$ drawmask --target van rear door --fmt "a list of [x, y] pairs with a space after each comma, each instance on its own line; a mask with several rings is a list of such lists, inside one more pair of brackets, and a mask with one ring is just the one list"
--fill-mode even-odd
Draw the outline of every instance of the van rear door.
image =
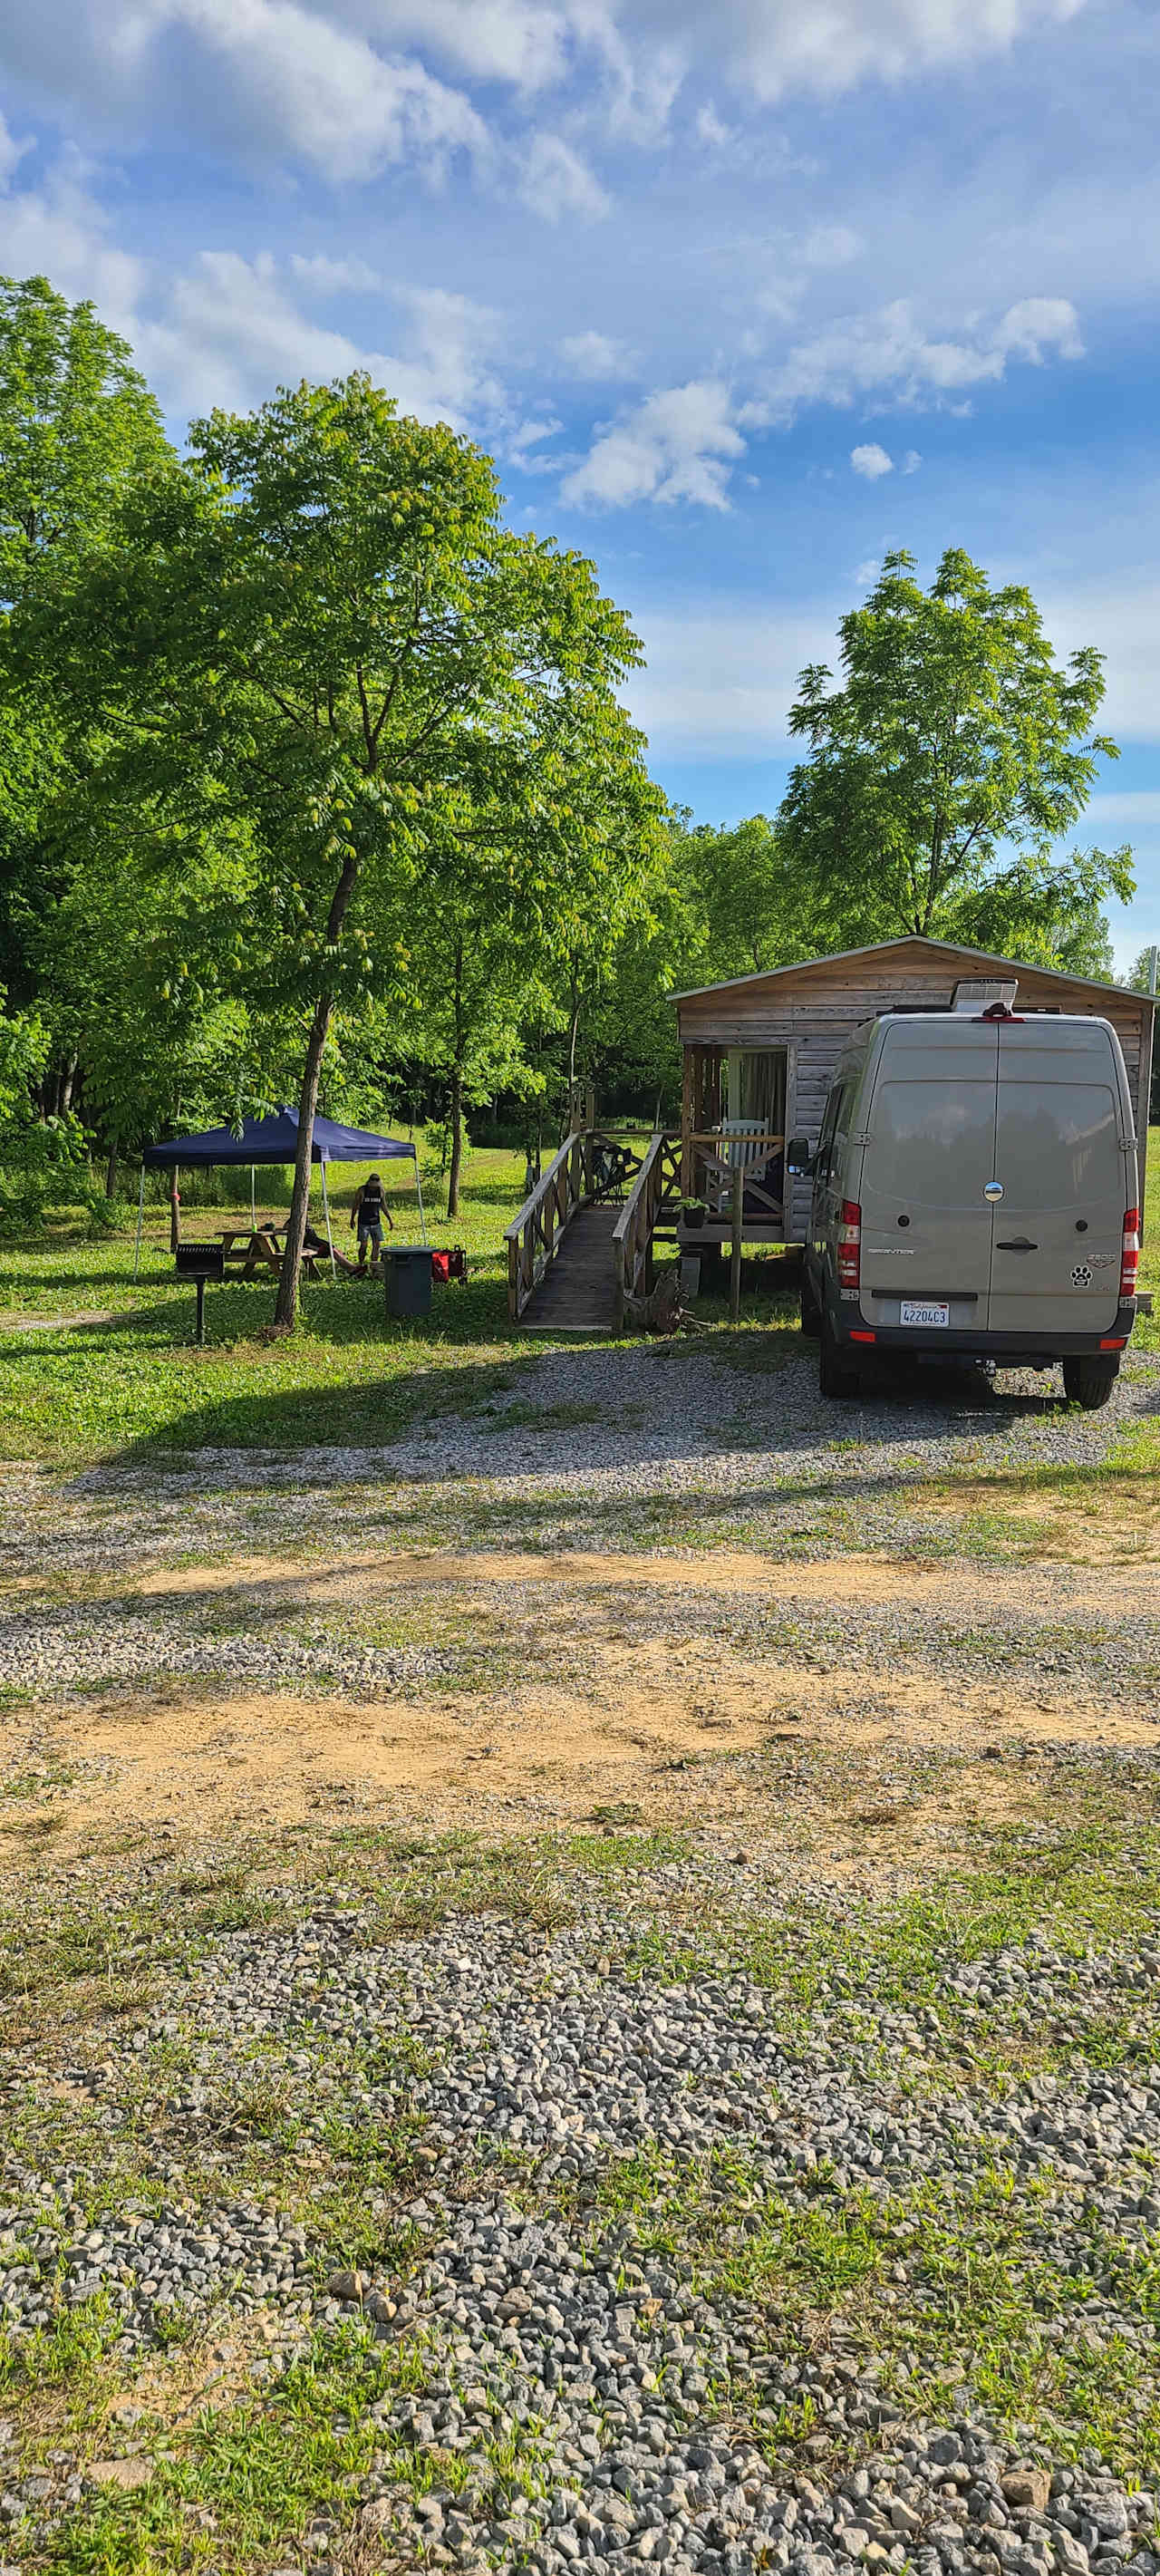
[[1046, 1017], [1000, 1024], [995, 1171], [1004, 1191], [994, 1210], [990, 1327], [996, 1331], [1021, 1334], [1100, 1333], [1113, 1328], [1118, 1310], [1122, 1230], [1128, 1184], [1125, 1136], [1131, 1121], [1113, 1034], [1106, 1022]]
[[861, 1168], [861, 1303], [866, 1322], [884, 1327], [903, 1323], [902, 1301], [946, 1305], [946, 1325], [955, 1330], [987, 1330], [992, 1259], [992, 1208], [986, 1193], [994, 1177], [998, 1036], [996, 1023], [948, 1014], [895, 1021], [886, 1028], [870, 1103]]

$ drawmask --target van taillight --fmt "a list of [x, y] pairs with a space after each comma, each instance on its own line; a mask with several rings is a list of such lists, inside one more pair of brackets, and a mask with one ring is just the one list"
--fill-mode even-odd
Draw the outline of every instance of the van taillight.
[[1139, 1228], [1140, 1212], [1138, 1207], [1132, 1206], [1124, 1211], [1121, 1268], [1119, 1292], [1121, 1300], [1135, 1297], [1137, 1286], [1140, 1245]]
[[844, 1199], [841, 1204], [836, 1247], [836, 1274], [840, 1288], [857, 1290], [860, 1282], [860, 1256], [861, 1210], [859, 1203]]

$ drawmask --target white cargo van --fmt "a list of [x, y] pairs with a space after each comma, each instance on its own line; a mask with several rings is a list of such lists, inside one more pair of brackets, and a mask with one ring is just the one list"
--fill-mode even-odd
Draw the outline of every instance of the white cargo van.
[[943, 1009], [891, 1010], [857, 1029], [837, 1065], [816, 1150], [799, 1137], [787, 1147], [788, 1168], [813, 1173], [812, 1214], [803, 1268], [802, 1323], [821, 1340], [821, 1387], [830, 1396], [855, 1394], [875, 1354], [907, 1353], [922, 1359], [961, 1355], [1041, 1369], [1062, 1360], [1065, 1394], [1090, 1409], [1108, 1400], [1135, 1317], [1140, 1220], [1133, 1110], [1123, 1057], [1114, 1028], [1102, 1017], [1017, 1012], [1006, 991], [982, 1005], [976, 985]]

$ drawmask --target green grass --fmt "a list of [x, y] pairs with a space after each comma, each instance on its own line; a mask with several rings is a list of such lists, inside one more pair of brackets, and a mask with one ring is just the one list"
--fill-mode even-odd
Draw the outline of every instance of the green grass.
[[[303, 1288], [301, 1326], [291, 1339], [264, 1340], [274, 1305], [271, 1280], [229, 1284], [207, 1292], [207, 1346], [193, 1345], [193, 1290], [174, 1278], [164, 1215], [152, 1212], [134, 1286], [132, 1230], [93, 1242], [78, 1223], [57, 1222], [33, 1240], [0, 1244], [0, 1457], [75, 1463], [129, 1453], [144, 1461], [214, 1447], [292, 1449], [386, 1446], [428, 1419], [450, 1414], [562, 1432], [596, 1418], [591, 1407], [563, 1404], [544, 1414], [517, 1401], [487, 1415], [494, 1396], [518, 1390], [520, 1362], [541, 1347], [512, 1333], [507, 1322], [504, 1232], [522, 1192], [523, 1164], [517, 1155], [481, 1150], [471, 1155], [459, 1218], [430, 1217], [433, 1242], [465, 1244], [471, 1272], [468, 1287], [436, 1291], [429, 1320], [388, 1325], [381, 1282], [320, 1280]], [[729, 1327], [725, 1298], [706, 1294], [697, 1307], [715, 1362], [773, 1375], [802, 1348], [794, 1296], [779, 1288], [775, 1262], [749, 1263], [742, 1330]], [[1037, 1470], [1008, 1482], [1020, 1495], [1034, 1485], [1081, 1494], [1111, 1477], [1149, 1479], [1160, 1466], [1160, 1426], [1148, 1424], [1124, 1437], [1105, 1468]], [[1160, 1135], [1155, 1132], [1142, 1281], [1160, 1289]], [[249, 1204], [241, 1188], [233, 1206], [185, 1207], [186, 1234], [209, 1234]], [[680, 1539], [687, 1514], [662, 1499], [654, 1505], [658, 1533]], [[360, 1174], [346, 1175], [335, 1209], [336, 1239], [349, 1250], [345, 1215]], [[20, 1316], [50, 1321], [54, 1314], [87, 1319], [36, 1331], [4, 1329]], [[726, 1435], [741, 1449], [757, 1437], [749, 1411], [741, 1410]], [[1160, 1348], [1160, 1316], [1140, 1321], [1133, 1347]], [[415, 1232], [401, 1209], [397, 1234]]]
[[[715, 2151], [706, 2165], [681, 2163], [654, 2149], [614, 2164], [598, 2189], [598, 2221], [632, 2219], [635, 2251], [688, 2262], [694, 2287], [710, 2299], [754, 2306], [769, 2320], [771, 2377], [783, 2385], [786, 2367], [805, 2384], [791, 2408], [778, 2401], [764, 2427], [768, 2451], [818, 2427], [825, 2398], [824, 2376], [811, 2371], [817, 2354], [833, 2343], [854, 2363], [881, 2360], [880, 2390], [902, 2408], [937, 2419], [960, 2412], [965, 2388], [1007, 2434], [1028, 2426], [1065, 2459], [1091, 2446], [1133, 2475], [1160, 2463], [1160, 2409], [1154, 2384], [1123, 2328], [1137, 2326], [1153, 2335], [1160, 2318], [1160, 2265], [1150, 2241], [1129, 2242], [1110, 2234], [1092, 2208], [1079, 2215], [1080, 2253], [1064, 2266], [1053, 2249], [1051, 2218], [1058, 2182], [1049, 2171], [1022, 2180], [1000, 2164], [985, 2165], [967, 2180], [949, 2175], [908, 2190], [837, 2189], [831, 2172], [819, 2167], [806, 2206], [768, 2189], [746, 2149]], [[734, 2411], [759, 2408], [765, 2391], [732, 2389]]]
[[[154, 1211], [142, 1246], [140, 1279], [133, 1284], [133, 1231], [93, 1242], [79, 1225], [59, 1221], [33, 1240], [0, 1244], [0, 1318], [92, 1315], [54, 1331], [0, 1331], [0, 1456], [72, 1461], [110, 1455], [127, 1447], [183, 1451], [208, 1446], [287, 1448], [388, 1443], [426, 1413], [473, 1411], [512, 1382], [519, 1355], [507, 1326], [504, 1232], [522, 1192], [523, 1164], [516, 1155], [478, 1151], [471, 1158], [460, 1217], [450, 1222], [428, 1211], [431, 1241], [467, 1247], [469, 1285], [435, 1291], [430, 1320], [414, 1325], [387, 1323], [382, 1280], [321, 1280], [303, 1288], [301, 1327], [290, 1340], [262, 1341], [273, 1314], [274, 1282], [230, 1283], [207, 1291], [207, 1343], [201, 1351], [193, 1343], [193, 1289], [175, 1279], [165, 1220]], [[240, 1190], [235, 1205], [182, 1211], [187, 1237], [209, 1234], [249, 1207]], [[347, 1203], [361, 1174], [348, 1175], [334, 1210], [336, 1244], [348, 1252]], [[400, 1211], [395, 1235], [414, 1237], [414, 1221]]]

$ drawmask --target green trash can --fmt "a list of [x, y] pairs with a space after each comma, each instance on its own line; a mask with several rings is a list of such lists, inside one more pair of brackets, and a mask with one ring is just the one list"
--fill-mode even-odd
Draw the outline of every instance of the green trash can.
[[384, 1254], [386, 1281], [386, 1311], [389, 1318], [396, 1319], [422, 1316], [430, 1313], [432, 1301], [432, 1269], [430, 1247], [389, 1243]]

